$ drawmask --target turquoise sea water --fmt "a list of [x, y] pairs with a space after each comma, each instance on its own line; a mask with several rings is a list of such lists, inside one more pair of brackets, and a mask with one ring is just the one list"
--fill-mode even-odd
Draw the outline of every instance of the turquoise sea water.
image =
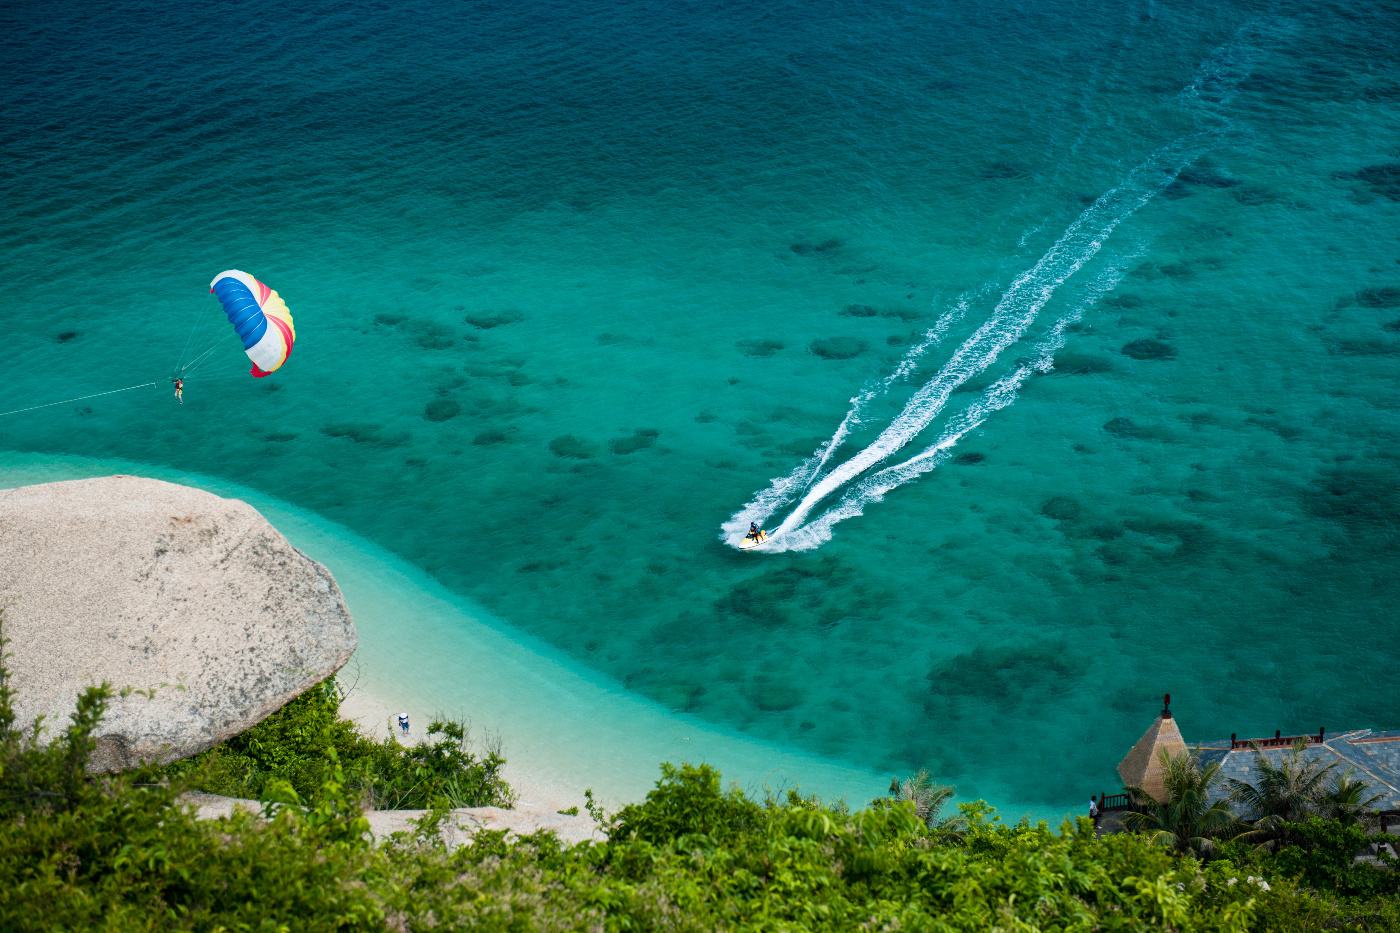
[[[156, 386], [0, 418], [0, 449], [126, 458], [219, 476], [325, 515], [400, 555], [503, 620], [640, 695], [752, 737], [886, 773], [926, 767], [961, 790], [1023, 807], [1057, 806], [1101, 787], [1169, 689], [1188, 738], [1393, 724], [1400, 711], [1382, 675], [1397, 660], [1400, 395], [1400, 8], [1388, 3], [866, 4], [415, 4], [386, 7], [241, 5], [197, 11], [173, 4], [5, 7], [0, 240], [7, 410], [165, 378], [176, 363], [224, 336], [190, 376], [183, 408]], [[256, 382], [206, 289], [216, 271], [243, 267], [279, 290], [298, 319], [298, 347], [284, 371]], [[759, 515], [784, 532], [766, 554], [733, 550], [733, 525]], [[446, 651], [406, 616], [404, 640]]]

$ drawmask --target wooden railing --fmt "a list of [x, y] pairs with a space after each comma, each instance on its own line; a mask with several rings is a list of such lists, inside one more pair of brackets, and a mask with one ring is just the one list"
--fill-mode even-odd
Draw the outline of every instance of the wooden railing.
[[1110, 795], [1101, 792], [1098, 801], [1098, 809], [1100, 813], [1133, 809], [1129, 793], [1122, 793]]
[[1325, 728], [1321, 728], [1315, 735], [1289, 736], [1284, 736], [1277, 730], [1272, 738], [1239, 739], [1235, 733], [1231, 733], [1230, 742], [1231, 750], [1254, 746], [1260, 748], [1271, 748], [1290, 747], [1300, 741], [1310, 744], [1323, 744], [1325, 740]]

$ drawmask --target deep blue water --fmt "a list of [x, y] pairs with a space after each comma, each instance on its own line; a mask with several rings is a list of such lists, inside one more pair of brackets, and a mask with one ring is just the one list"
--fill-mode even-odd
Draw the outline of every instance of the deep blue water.
[[[257, 2], [203, 9], [168, 3], [6, 7], [0, 15], [3, 60], [0, 249], [7, 410], [164, 378], [193, 349], [212, 346], [177, 409], [160, 386], [0, 418], [0, 448], [131, 458], [228, 477], [345, 523], [629, 689], [759, 737], [895, 773], [923, 766], [962, 789], [1029, 805], [1057, 804], [1099, 787], [1170, 689], [1187, 737], [1395, 724], [1400, 711], [1381, 674], [1397, 661], [1400, 395], [1400, 8], [1392, 3], [740, 3], [419, 3], [298, 7]], [[298, 318], [298, 349], [276, 377], [255, 382], [205, 289], [211, 276], [235, 266], [277, 287]], [[786, 530], [770, 553], [736, 553], [732, 527], [754, 517]]]

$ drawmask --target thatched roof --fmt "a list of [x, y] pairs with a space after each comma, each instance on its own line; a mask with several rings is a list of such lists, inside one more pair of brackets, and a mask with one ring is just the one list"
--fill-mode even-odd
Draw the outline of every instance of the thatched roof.
[[1188, 753], [1187, 747], [1176, 723], [1169, 710], [1165, 707], [1162, 714], [1146, 731], [1119, 764], [1118, 773], [1126, 787], [1140, 787], [1148, 794], [1160, 802], [1165, 802], [1166, 794], [1162, 778], [1163, 771], [1161, 756], [1164, 749], [1169, 757]]

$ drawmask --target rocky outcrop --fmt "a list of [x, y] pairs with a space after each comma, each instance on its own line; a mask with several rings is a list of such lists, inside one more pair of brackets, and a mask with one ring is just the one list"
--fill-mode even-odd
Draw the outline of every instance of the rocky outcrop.
[[[452, 809], [439, 829], [440, 837], [449, 849], [465, 844], [480, 830], [504, 830], [517, 835], [527, 835], [541, 831], [551, 831], [563, 842], [574, 844], [585, 841], [601, 841], [606, 837], [588, 815], [573, 815], [534, 808], [527, 804], [515, 809], [488, 807]], [[212, 819], [230, 816], [237, 808], [258, 814], [262, 806], [255, 801], [198, 793], [184, 794], [182, 800], [194, 807], [199, 818]], [[414, 832], [413, 822], [429, 812], [422, 810], [369, 810], [364, 812], [373, 837], [381, 841], [396, 832]]]
[[338, 587], [327, 570], [298, 551], [248, 504], [184, 486], [129, 475], [0, 490], [0, 598], [16, 709], [21, 725], [41, 717], [50, 736], [65, 725], [78, 695], [85, 687], [105, 681], [128, 694], [115, 698], [99, 730], [92, 768], [117, 771], [143, 761], [165, 762], [197, 753], [250, 727], [341, 667], [356, 647], [356, 632]]

